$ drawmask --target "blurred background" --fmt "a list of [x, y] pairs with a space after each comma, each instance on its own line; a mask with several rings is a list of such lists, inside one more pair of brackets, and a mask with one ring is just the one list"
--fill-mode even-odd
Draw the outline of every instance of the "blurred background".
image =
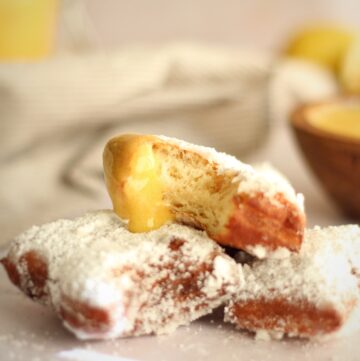
[[97, 36], [94, 42], [98, 47], [110, 49], [114, 47], [138, 43], [151, 43], [161, 44], [176, 41], [193, 41], [251, 49], [272, 51], [282, 49], [288, 39], [296, 29], [302, 29], [306, 25], [332, 22], [338, 24], [358, 28], [359, 22], [360, 3], [355, 0], [347, 0], [343, 1], [335, 0], [305, 0], [301, 2], [282, 0], [244, 0], [240, 1], [232, 0], [199, 0], [195, 2], [188, 0], [171, 2], [163, 0], [157, 0], [146, 2], [140, 0], [128, 1], [107, 0], [103, 2], [96, 0], [89, 0], [84, 2], [87, 8], [89, 19], [92, 23]]
[[28, 226], [61, 217], [70, 217], [91, 209], [111, 207], [102, 176], [102, 150], [107, 139], [122, 132], [138, 132], [170, 135], [228, 152], [247, 162], [271, 162], [287, 176], [297, 191], [305, 193], [309, 224], [336, 224], [350, 221], [338, 209], [313, 176], [300, 154], [289, 126], [290, 113], [304, 103], [324, 101], [348, 94], [360, 94], [360, 68], [359, 44], [360, 20], [360, 2], [356, 0], [291, 0], [221, 0], [176, 1], [105, 0], [0, 0], [0, 223], [2, 244]]

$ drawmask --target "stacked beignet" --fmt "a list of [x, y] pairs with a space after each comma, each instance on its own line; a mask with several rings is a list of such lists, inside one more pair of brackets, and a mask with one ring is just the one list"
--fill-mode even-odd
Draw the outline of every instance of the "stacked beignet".
[[213, 241], [207, 237], [205, 233], [185, 226], [170, 224], [144, 234], [137, 234], [129, 232], [122, 221], [111, 211], [97, 211], [73, 220], [61, 220], [38, 227], [34, 227], [17, 237], [13, 242], [9, 253], [3, 262], [11, 280], [28, 296], [52, 307], [68, 328], [80, 338], [87, 339], [167, 333], [211, 311], [225, 302], [238, 289], [242, 287], [242, 275], [234, 261]]
[[225, 309], [225, 320], [234, 324], [239, 328], [256, 332], [258, 337], [267, 337], [280, 338], [285, 335], [290, 337], [319, 338], [323, 336], [334, 336], [360, 329], [360, 228], [354, 224], [348, 226], [330, 227], [322, 229], [318, 227], [306, 230], [302, 248], [298, 254], [293, 253], [290, 257], [282, 259], [253, 260], [243, 266], [245, 284], [232, 299]]
[[[308, 230], [303, 243], [305, 220], [303, 199], [279, 173], [269, 166], [254, 168], [215, 150], [160, 136], [126, 135], [111, 139], [104, 149], [105, 180], [115, 211], [97, 211], [73, 220], [61, 220], [39, 227], [35, 227], [14, 239], [7, 257], [2, 261], [12, 282], [31, 298], [51, 306], [67, 327], [80, 338], [101, 338], [167, 333], [225, 304], [225, 320], [233, 323], [239, 328], [274, 337], [284, 335], [308, 338], [332, 334], [358, 323], [354, 315], [359, 313], [360, 259], [359, 252], [360, 230], [355, 226]], [[220, 246], [229, 246], [240, 252], [237, 256], [250, 261], [236, 263]]]
[[283, 253], [287, 251], [298, 251], [301, 245], [305, 223], [302, 195], [296, 193], [284, 177], [269, 167], [254, 168], [226, 154], [217, 152], [213, 149], [194, 145], [176, 139], [159, 136], [123, 135], [110, 140], [104, 149], [104, 171], [106, 183], [116, 212], [121, 217], [129, 220], [129, 229], [138, 232], [147, 231], [168, 222], [181, 223], [205, 230], [210, 237], [220, 244], [244, 250], [251, 254], [264, 257], [269, 253]]

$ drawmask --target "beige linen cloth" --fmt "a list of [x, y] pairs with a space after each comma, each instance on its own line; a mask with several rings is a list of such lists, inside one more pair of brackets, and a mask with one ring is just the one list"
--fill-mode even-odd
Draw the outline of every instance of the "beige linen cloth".
[[[137, 132], [169, 135], [210, 146], [240, 156], [263, 144], [268, 129], [269, 117], [282, 118], [277, 109], [269, 109], [269, 99], [272, 93], [285, 99], [278, 107], [280, 112], [289, 105], [288, 77], [284, 76], [286, 69], [270, 83], [275, 67], [272, 57], [233, 50], [190, 45], [177, 45], [158, 48], [133, 48], [109, 54], [93, 54], [59, 57], [39, 63], [17, 64], [0, 64], [0, 176], [1, 180], [0, 199], [0, 226], [2, 230], [0, 245], [28, 226], [61, 217], [70, 217], [90, 209], [110, 207], [102, 176], [102, 149], [108, 138], [123, 132]], [[312, 93], [316, 95], [332, 91], [330, 80], [325, 79], [325, 85]]]

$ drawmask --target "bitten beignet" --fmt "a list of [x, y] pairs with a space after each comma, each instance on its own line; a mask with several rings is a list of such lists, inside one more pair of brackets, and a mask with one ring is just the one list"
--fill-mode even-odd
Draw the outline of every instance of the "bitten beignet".
[[230, 302], [225, 309], [225, 321], [233, 323], [239, 328], [255, 332], [261, 337], [266, 335], [278, 338], [284, 336], [309, 338], [316, 337], [333, 336], [360, 329], [360, 227], [353, 225], [348, 226], [330, 227], [322, 229], [318, 227], [306, 231], [302, 248], [299, 254], [293, 254], [287, 259], [269, 259], [262, 261], [256, 260], [247, 265], [243, 266], [245, 285]]
[[204, 233], [185, 226], [170, 224], [145, 234], [136, 234], [129, 232], [116, 214], [111, 211], [97, 211], [73, 220], [61, 220], [38, 227], [34, 227], [19, 236], [12, 242], [8, 256], [2, 260], [11, 280], [15, 284], [30, 297], [52, 307], [68, 329], [81, 339], [99, 339], [135, 335], [167, 333], [211, 311], [226, 301], [237, 288], [242, 286], [242, 276], [235, 262], [223, 252], [221, 248]]
[[145, 232], [166, 223], [175, 222], [186, 224], [205, 230], [211, 238], [223, 245], [245, 250], [261, 258], [267, 257], [269, 251], [273, 255], [280, 255], [300, 249], [305, 222], [302, 196], [296, 194], [288, 182], [276, 172], [268, 167], [257, 170], [226, 154], [217, 152], [213, 149], [194, 145], [178, 140], [161, 136], [123, 135], [110, 140], [104, 149], [104, 170], [107, 187], [112, 200], [115, 212], [125, 219], [129, 220], [129, 229], [134, 232]]

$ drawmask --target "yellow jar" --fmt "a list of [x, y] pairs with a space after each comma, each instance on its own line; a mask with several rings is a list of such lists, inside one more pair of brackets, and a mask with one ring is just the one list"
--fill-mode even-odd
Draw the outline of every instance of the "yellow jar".
[[54, 36], [56, 23], [56, 19], [58, 0], [0, 0], [0, 60], [29, 60], [42, 58], [50, 54], [54, 45]]

